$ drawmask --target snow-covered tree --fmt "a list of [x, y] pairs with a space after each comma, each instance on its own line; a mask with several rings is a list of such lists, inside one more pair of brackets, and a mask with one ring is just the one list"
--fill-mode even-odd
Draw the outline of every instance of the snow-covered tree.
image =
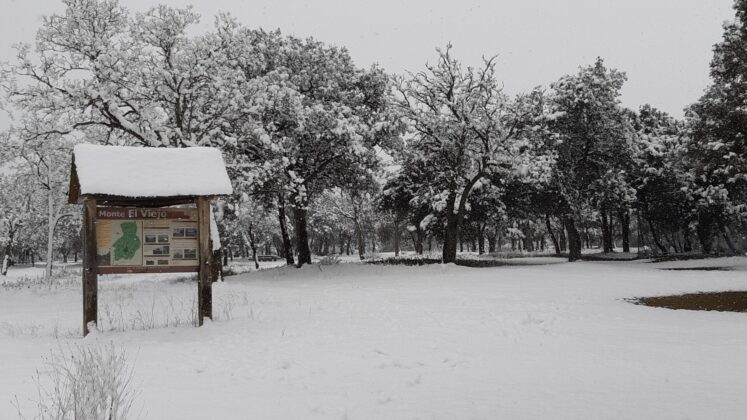
[[374, 234], [372, 227], [374, 218], [374, 211], [373, 198], [376, 193], [376, 185], [369, 180], [362, 182], [348, 185], [325, 192], [325, 198], [318, 211], [331, 216], [339, 222], [343, 222], [352, 228], [353, 235], [355, 239], [360, 261], [366, 258], [366, 231], [369, 230], [369, 236]]
[[[581, 211], [587, 206], [592, 205], [600, 209], [603, 225], [615, 207], [626, 206], [634, 200], [634, 191], [629, 187], [626, 172], [629, 168], [632, 157], [632, 135], [626, 115], [619, 102], [620, 91], [626, 79], [625, 74], [605, 67], [602, 59], [598, 59], [594, 65], [580, 68], [577, 74], [564, 76], [551, 85], [552, 90], [550, 102], [550, 129], [559, 136], [558, 157], [554, 173], [554, 180], [563, 201], [562, 216], [569, 236], [570, 260], [579, 259], [581, 250], [581, 243], [577, 224], [582, 218]], [[605, 251], [609, 251], [611, 241], [609, 229], [605, 226]]]
[[420, 223], [431, 211], [429, 206], [425, 203], [419, 203], [414, 200], [421, 183], [425, 183], [425, 179], [417, 179], [418, 172], [410, 170], [414, 168], [406, 164], [404, 168], [400, 165], [398, 171], [391, 173], [385, 182], [381, 193], [377, 198], [377, 211], [384, 215], [392, 225], [393, 245], [395, 256], [399, 256], [401, 248], [401, 236], [406, 231], [413, 243], [413, 248], [417, 254], [422, 254], [426, 230], [420, 227]]
[[246, 118], [236, 118], [228, 124], [228, 146], [237, 160], [231, 164], [242, 174], [239, 184], [288, 198], [288, 204], [292, 206], [299, 265], [311, 263], [307, 222], [312, 196], [337, 186], [347, 174], [375, 170], [381, 160], [376, 148], [387, 148], [396, 137], [397, 125], [388, 112], [388, 76], [376, 66], [366, 71], [356, 67], [345, 49], [330, 47], [310, 38], [305, 40], [283, 36], [277, 32], [254, 31], [239, 26], [227, 24], [221, 28], [221, 36], [233, 63], [246, 77], [241, 87], [247, 113]]
[[[635, 169], [632, 173], [632, 184], [636, 191], [636, 201], [635, 206], [638, 212], [639, 232], [643, 233], [645, 229], [650, 235], [654, 245], [659, 252], [667, 254], [671, 248], [677, 251], [689, 252], [694, 248], [691, 239], [691, 224], [696, 223], [697, 219], [693, 200], [688, 191], [692, 182], [692, 178], [686, 163], [687, 146], [689, 142], [683, 124], [667, 114], [648, 105], [643, 105], [638, 112], [631, 115], [632, 123], [636, 133], [634, 152]], [[674, 238], [681, 235], [682, 247]]]
[[[22, 210], [27, 213], [20, 218], [28, 226], [33, 219], [36, 224], [46, 225], [46, 235], [43, 241], [46, 246], [46, 277], [51, 276], [55, 246], [56, 230], [61, 221], [74, 215], [74, 211], [67, 203], [67, 189], [69, 177], [70, 159], [74, 139], [58, 137], [55, 141], [43, 141], [39, 139], [22, 139], [14, 131], [5, 139], [0, 150], [6, 151], [11, 163], [6, 167], [11, 173], [17, 188], [21, 188], [15, 196], [8, 190], [6, 200], [19, 200], [9, 204], [9, 208], [20, 205]], [[27, 241], [35, 233], [28, 231]]]
[[86, 134], [89, 140], [98, 142], [179, 147], [209, 144], [219, 137], [224, 114], [231, 109], [234, 94], [231, 73], [223, 64], [219, 41], [214, 34], [195, 37], [187, 36], [188, 28], [198, 22], [198, 15], [189, 8], [177, 9], [161, 6], [131, 16], [116, 0], [63, 0], [66, 6], [64, 14], [45, 17], [37, 33], [35, 45], [18, 45], [17, 62], [6, 68], [13, 76], [4, 84], [10, 105], [18, 114], [16, 125], [26, 139], [47, 139], [66, 134]]
[[716, 230], [722, 235], [732, 252], [737, 251], [728, 229], [728, 224], [743, 222], [747, 219], [747, 57], [744, 52], [747, 47], [747, 0], [737, 0], [733, 3], [736, 14], [735, 20], [724, 25], [724, 33], [722, 41], [714, 46], [714, 54], [710, 67], [710, 71], [713, 82], [701, 99], [688, 109], [687, 115], [691, 129], [691, 138], [687, 155], [690, 162], [693, 176], [692, 193], [698, 203], [698, 232], [706, 251], [711, 250], [702, 237], [709, 237], [705, 241], [709, 243]]
[[[30, 226], [33, 219], [32, 206], [32, 195], [21, 177], [13, 175], [0, 175], [0, 220], [0, 262], [4, 261], [7, 257], [8, 263], [14, 259], [13, 251], [16, 249], [18, 244], [24, 241], [23, 235], [25, 229], [34, 228]], [[0, 274], [6, 275], [8, 266], [4, 266]]]
[[465, 217], [470, 192], [500, 175], [507, 177], [542, 170], [551, 160], [551, 156], [534, 154], [534, 145], [527, 134], [533, 130], [534, 109], [522, 98], [514, 101], [504, 94], [495, 77], [495, 63], [493, 59], [486, 60], [480, 68], [464, 67], [451, 55], [451, 45], [444, 50], [438, 50], [439, 56], [436, 65], [426, 65], [426, 70], [409, 76], [400, 82], [399, 89], [400, 96], [399, 107], [414, 131], [414, 136], [407, 145], [413, 152], [418, 165], [429, 170], [427, 183], [421, 186], [417, 194], [429, 201], [433, 210], [444, 213], [446, 221], [444, 232], [443, 262], [453, 262], [456, 258], [458, 233]]
[[232, 253], [236, 247], [240, 250], [240, 254], [250, 254], [256, 268], [259, 268], [258, 255], [263, 252], [263, 246], [273, 244], [273, 233], [276, 229], [276, 221], [271, 216], [265, 205], [254, 197], [247, 194], [237, 194], [220, 203], [220, 210], [221, 222], [225, 231], [225, 247], [230, 248]]

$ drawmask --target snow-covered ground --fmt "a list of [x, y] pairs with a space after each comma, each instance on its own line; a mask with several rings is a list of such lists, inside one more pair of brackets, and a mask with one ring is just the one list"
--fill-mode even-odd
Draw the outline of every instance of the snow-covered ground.
[[[243, 274], [214, 285], [214, 322], [202, 328], [190, 327], [197, 287], [187, 276], [161, 275], [106, 276], [100, 280], [100, 332], [80, 340], [81, 295], [75, 267], [69, 267], [69, 279], [25, 288], [0, 286], [0, 420], [18, 418], [10, 400], [17, 395], [23, 411], [33, 413], [36, 391], [33, 376], [51, 350], [72, 343], [112, 342], [127, 351], [135, 370], [134, 383], [140, 390], [136, 405], [143, 419], [545, 419], [744, 419], [747, 407], [747, 314], [666, 310], [630, 304], [626, 298], [700, 291], [747, 290], [747, 257], [717, 259], [653, 264], [645, 262], [601, 262], [481, 268], [436, 265], [416, 267], [349, 264], [274, 268]], [[707, 265], [735, 267], [733, 271], [669, 271], [660, 268], [699, 267]], [[10, 276], [32, 275], [37, 269], [12, 268]]]

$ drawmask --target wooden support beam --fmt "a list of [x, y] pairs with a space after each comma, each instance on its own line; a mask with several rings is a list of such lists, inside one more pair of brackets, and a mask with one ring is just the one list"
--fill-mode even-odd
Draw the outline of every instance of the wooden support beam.
[[89, 322], [97, 323], [97, 268], [96, 221], [96, 199], [85, 199], [83, 205], [83, 264], [82, 277], [83, 311], [83, 337], [89, 333]]
[[205, 317], [212, 319], [212, 286], [210, 264], [211, 259], [210, 238], [210, 201], [208, 197], [199, 197], [196, 199], [198, 218], [199, 246], [199, 263], [198, 286], [198, 326], [202, 326]]

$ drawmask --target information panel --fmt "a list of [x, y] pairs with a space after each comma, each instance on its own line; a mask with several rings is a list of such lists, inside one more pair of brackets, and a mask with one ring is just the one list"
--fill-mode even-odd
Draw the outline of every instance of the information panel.
[[198, 271], [199, 264], [198, 241], [199, 237], [196, 208], [139, 208], [117, 207], [98, 207], [96, 213], [96, 234], [97, 264], [99, 273], [164, 272], [181, 272]]

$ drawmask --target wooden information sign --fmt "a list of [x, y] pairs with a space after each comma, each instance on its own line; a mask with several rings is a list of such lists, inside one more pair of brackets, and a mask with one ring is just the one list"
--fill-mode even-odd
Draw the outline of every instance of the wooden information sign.
[[[233, 192], [220, 151], [208, 148], [167, 149], [87, 145], [79, 145], [74, 148], [68, 203], [83, 204], [83, 335], [87, 335], [91, 325], [97, 324], [97, 279], [99, 274], [197, 272], [197, 326], [202, 325], [204, 318], [212, 318], [212, 260], [210, 199]], [[130, 179], [135, 174], [144, 174], [148, 177], [132, 184], [122, 183], [116, 180]], [[154, 185], [148, 183], [151, 178], [162, 182]]]

